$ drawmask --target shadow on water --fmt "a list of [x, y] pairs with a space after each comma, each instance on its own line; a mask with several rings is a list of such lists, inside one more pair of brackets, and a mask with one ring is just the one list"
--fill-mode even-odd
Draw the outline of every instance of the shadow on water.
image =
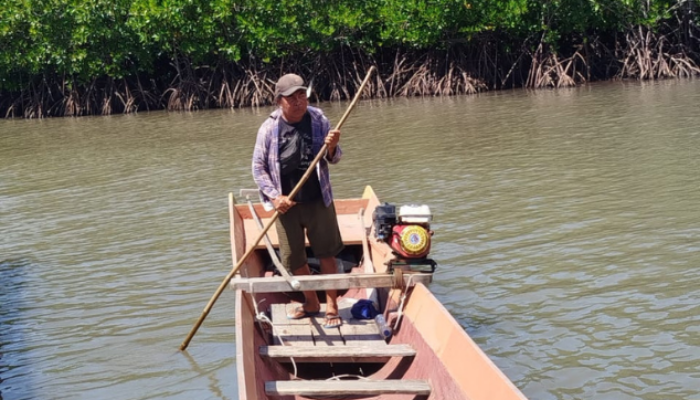
[[209, 381], [209, 388], [214, 395], [218, 398], [224, 400], [229, 400], [229, 397], [225, 396], [221, 387], [221, 383], [214, 373], [216, 371], [208, 371], [201, 367], [190, 354], [186, 351], [178, 352], [183, 355], [187, 360], [194, 371], [200, 376], [206, 376]]
[[[3, 400], [3, 393], [7, 396], [19, 388], [13, 386], [12, 381], [13, 370], [23, 367], [13, 355], [14, 349], [19, 349], [23, 340], [21, 325], [21, 313], [24, 308], [24, 293], [27, 280], [26, 274], [31, 264], [27, 259], [7, 259], [0, 262], [0, 285], [3, 289], [0, 293], [0, 400]], [[21, 390], [27, 390], [26, 386]]]

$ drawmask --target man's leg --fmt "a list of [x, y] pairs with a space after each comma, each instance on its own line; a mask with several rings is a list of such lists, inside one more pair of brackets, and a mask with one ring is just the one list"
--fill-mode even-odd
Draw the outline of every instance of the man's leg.
[[[319, 260], [322, 274], [337, 274], [336, 257], [344, 247], [338, 224], [335, 208], [333, 204], [326, 208], [322, 198], [318, 200], [308, 205], [307, 213], [304, 215], [306, 224], [308, 238], [313, 252]], [[334, 327], [342, 325], [342, 321], [339, 316], [338, 312], [337, 295], [337, 290], [326, 290], [327, 303], [325, 327]]]
[[[276, 223], [276, 227], [279, 239], [280, 255], [281, 261], [285, 268], [291, 271], [293, 275], [312, 275], [307, 261], [305, 247], [305, 235], [303, 227], [299, 220], [301, 204], [291, 208], [287, 213], [280, 216]], [[291, 319], [298, 319], [307, 317], [320, 311], [320, 303], [317, 295], [315, 291], [304, 291], [305, 300], [304, 304], [294, 309], [287, 317]], [[302, 267], [293, 268], [300, 265]]]
[[[302, 306], [305, 312], [314, 313], [320, 311], [320, 303], [316, 291], [304, 291], [305, 301], [303, 306]], [[294, 271], [295, 275], [311, 275], [310, 267], [306, 263], [303, 267], [299, 268]]]
[[[339, 317], [337, 300], [337, 290], [328, 290], [326, 293], [327, 300], [326, 317], [326, 326], [340, 326], [342, 322]], [[322, 274], [337, 274], [337, 269], [335, 257], [327, 257], [319, 259], [320, 263], [320, 267]], [[329, 318], [331, 317], [337, 317], [339, 318]]]

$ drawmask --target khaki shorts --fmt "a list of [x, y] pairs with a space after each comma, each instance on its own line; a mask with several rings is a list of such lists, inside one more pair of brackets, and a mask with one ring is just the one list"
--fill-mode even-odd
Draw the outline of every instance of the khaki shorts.
[[279, 239], [280, 258], [283, 265], [288, 271], [293, 271], [306, 265], [308, 261], [306, 255], [305, 240], [308, 236], [309, 243], [315, 257], [320, 258], [335, 257], [344, 247], [338, 225], [334, 204], [326, 208], [322, 198], [315, 201], [306, 203], [299, 203], [289, 209], [286, 214], [281, 214], [276, 222], [276, 227]]

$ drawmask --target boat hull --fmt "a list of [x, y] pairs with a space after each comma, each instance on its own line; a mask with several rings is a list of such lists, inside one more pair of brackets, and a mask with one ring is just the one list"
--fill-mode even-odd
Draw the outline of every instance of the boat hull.
[[[288, 321], [284, 315], [296, 301], [304, 301], [299, 292], [262, 292], [249, 289], [255, 287], [271, 287], [250, 285], [247, 290], [236, 289], [236, 348], [239, 400], [327, 398], [329, 393], [348, 398], [381, 399], [403, 399], [498, 400], [525, 399], [523, 395], [483, 352], [445, 308], [422, 283], [375, 288], [353, 287], [342, 289], [339, 302], [344, 321], [343, 328], [322, 328], [322, 316], [301, 321]], [[351, 269], [350, 274], [368, 273], [365, 259], [371, 258], [376, 274], [387, 274], [386, 262], [394, 257], [387, 245], [374, 239], [365, 228], [371, 225], [372, 210], [380, 203], [369, 186], [361, 198], [337, 201], [342, 236], [350, 253], [363, 255], [360, 262]], [[392, 324], [400, 317], [400, 323], [392, 336], [386, 340], [382, 339], [372, 321], [355, 320], [349, 313], [349, 308], [356, 300], [370, 297], [375, 299]], [[243, 205], [235, 205], [232, 198], [230, 208], [232, 249], [234, 261], [249, 247], [257, 231], [251, 232], [250, 214]], [[269, 276], [269, 257], [260, 246], [246, 262], [239, 279]], [[294, 362], [288, 358], [272, 358], [262, 350], [296, 345], [300, 355]], [[326, 359], [318, 358], [332, 346], [358, 350], [356, 357]], [[354, 387], [354, 394], [340, 388], [338, 376], [358, 380], [345, 386]], [[387, 351], [399, 348], [415, 350], [408, 356], [387, 356]], [[306, 381], [301, 385], [304, 389], [295, 394], [284, 391], [288, 384], [293, 386], [301, 379]], [[365, 353], [376, 350], [376, 357], [366, 357]], [[260, 209], [261, 217], [271, 217]], [[325, 393], [319, 397], [312, 393]]]

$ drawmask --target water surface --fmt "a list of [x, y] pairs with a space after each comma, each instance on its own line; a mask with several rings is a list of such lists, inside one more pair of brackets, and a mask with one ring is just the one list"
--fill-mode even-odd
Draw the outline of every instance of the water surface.
[[[618, 83], [559, 90], [497, 92], [463, 97], [361, 101], [343, 128], [344, 161], [331, 169], [336, 197], [359, 197], [368, 183], [385, 202], [429, 204], [435, 215], [433, 256], [440, 264], [431, 289], [482, 348], [530, 399], [700, 399], [700, 133], [700, 81], [670, 81], [647, 84]], [[184, 354], [177, 349], [232, 264], [228, 239], [227, 193], [254, 187], [249, 164], [257, 128], [271, 109], [257, 109], [40, 120], [0, 120], [0, 398], [5, 399], [237, 399], [233, 293], [225, 291]], [[347, 104], [322, 104], [333, 123], [344, 113]]]

